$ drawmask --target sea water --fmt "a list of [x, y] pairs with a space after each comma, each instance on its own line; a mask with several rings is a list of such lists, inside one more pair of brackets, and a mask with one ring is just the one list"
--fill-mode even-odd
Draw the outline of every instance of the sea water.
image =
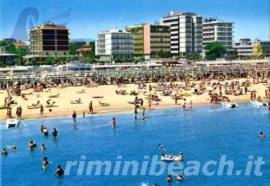
[[[146, 121], [142, 121], [140, 112], [136, 121], [131, 113], [113, 114], [78, 117], [75, 125], [71, 117], [52, 119], [30, 120], [24, 120], [19, 128], [6, 129], [3, 122], [1, 126], [1, 149], [8, 148], [8, 157], [1, 156], [1, 185], [40, 185], [91, 185], [98, 186], [109, 185], [120, 186], [129, 185], [134, 186], [159, 184], [159, 186], [168, 185], [268, 185], [270, 181], [270, 114], [266, 107], [258, 108], [248, 104], [240, 104], [239, 108], [233, 109], [224, 108], [219, 105], [196, 108], [192, 110], [173, 109], [152, 111], [146, 111]], [[183, 173], [184, 181], [176, 181], [174, 174], [172, 183], [167, 183], [167, 175], [173, 173], [168, 167], [170, 163], [165, 163], [166, 167], [163, 172], [160, 165], [156, 164], [153, 171], [153, 159], [157, 156], [159, 161], [162, 153], [178, 155], [179, 151], [183, 151], [184, 159], [182, 168], [175, 170]], [[87, 172], [87, 165], [91, 162], [106, 162], [111, 164], [111, 168], [105, 173], [106, 164], [100, 173], [96, 173], [94, 166], [91, 172]], [[228, 165], [217, 175], [221, 158], [234, 164], [232, 173], [228, 172]], [[255, 174], [255, 161], [260, 156], [264, 162], [260, 169], [260, 175]], [[60, 177], [52, 176], [59, 164], [64, 168], [66, 175]], [[28, 144], [31, 140], [35, 141], [39, 147], [32, 151], [28, 150]], [[127, 172], [123, 172], [125, 161], [134, 162], [136, 170], [131, 165]], [[194, 161], [200, 163], [199, 172], [186, 168], [192, 165]], [[41, 168], [44, 156], [48, 157], [49, 164], [45, 172]], [[41, 124], [49, 129], [49, 137], [44, 136], [40, 130]], [[57, 139], [52, 137], [51, 132], [54, 127], [59, 131]], [[218, 163], [209, 165], [206, 172], [202, 166], [209, 161]], [[75, 162], [76, 166], [71, 167], [70, 170], [66, 170], [68, 162]], [[116, 128], [112, 128], [111, 123], [112, 116], [116, 118]], [[18, 150], [14, 153], [10, 149], [10, 145], [16, 145]], [[262, 139], [258, 135], [262, 131], [266, 134], [266, 138]], [[159, 143], [163, 145], [166, 150], [165, 152], [158, 148]], [[44, 151], [40, 150], [41, 143], [48, 148]], [[250, 161], [250, 170], [245, 169]], [[214, 173], [209, 176], [209, 172]]]

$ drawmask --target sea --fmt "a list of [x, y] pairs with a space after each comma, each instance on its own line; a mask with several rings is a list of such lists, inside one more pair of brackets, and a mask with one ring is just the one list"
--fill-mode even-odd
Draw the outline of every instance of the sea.
[[[59, 185], [72, 186], [76, 185], [89, 186], [162, 186], [217, 185], [269, 185], [270, 181], [270, 113], [266, 107], [255, 107], [247, 102], [234, 109], [226, 108], [221, 105], [198, 107], [184, 111], [180, 108], [146, 111], [146, 120], [142, 120], [142, 116], [140, 111], [136, 120], [131, 112], [101, 115], [96, 114], [77, 117], [76, 123], [74, 123], [71, 116], [51, 119], [23, 120], [17, 128], [5, 129], [5, 121], [0, 124], [1, 149], [6, 148], [8, 152], [7, 156], [1, 156], [1, 186], [26, 186]], [[177, 156], [181, 151], [183, 155], [183, 161], [161, 161], [162, 154]], [[53, 176], [59, 164], [65, 172], [64, 176]], [[49, 135], [45, 137], [40, 130], [41, 124], [49, 129]], [[41, 170], [44, 156], [48, 158], [49, 163], [46, 170]], [[38, 147], [33, 150], [27, 149], [30, 141], [35, 141]], [[55, 139], [51, 133], [53, 127], [58, 131], [58, 135]], [[116, 120], [116, 127], [112, 128], [111, 121], [114, 116]], [[176, 178], [179, 173], [183, 176], [184, 180], [178, 181]], [[39, 149], [43, 143], [47, 147], [44, 152]], [[168, 173], [172, 175], [172, 182], [167, 182]], [[15, 152], [10, 149], [13, 144], [18, 148]], [[258, 137], [261, 131], [265, 134], [265, 138]], [[160, 144], [164, 148], [159, 148]]]

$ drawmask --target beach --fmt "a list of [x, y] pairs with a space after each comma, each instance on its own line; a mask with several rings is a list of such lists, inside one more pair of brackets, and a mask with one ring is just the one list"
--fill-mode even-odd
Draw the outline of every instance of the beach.
[[[218, 93], [218, 90], [213, 89], [212, 83], [218, 80], [208, 80], [209, 84], [203, 94], [199, 95], [193, 94], [195, 88], [199, 88], [200, 81], [190, 81], [189, 83], [195, 85], [189, 90], [172, 90], [171, 96], [162, 96], [160, 91], [155, 90], [156, 83], [147, 83], [144, 89], [138, 89], [138, 84], [124, 84], [120, 86], [114, 85], [103, 85], [90, 87], [82, 86], [65, 87], [65, 88], [56, 87], [44, 89], [42, 92], [36, 92], [32, 89], [22, 90], [21, 94], [26, 96], [12, 96], [12, 98], [17, 104], [11, 105], [12, 111], [12, 116], [16, 118], [16, 107], [21, 106], [22, 108], [22, 119], [42, 118], [46, 118], [66, 116], [71, 116], [74, 111], [79, 115], [83, 115], [84, 111], [88, 116], [89, 104], [92, 100], [93, 104], [93, 114], [98, 114], [122, 112], [134, 112], [134, 105], [127, 102], [133, 102], [136, 96], [128, 94], [132, 91], [135, 91], [139, 93], [136, 97], [144, 99], [144, 106], [148, 111], [148, 99], [149, 95], [157, 95], [161, 100], [158, 105], [151, 104], [151, 109], [178, 108], [182, 108], [182, 100], [186, 99], [187, 108], [189, 108], [190, 101], [192, 101], [192, 107], [210, 105], [210, 100], [209, 91]], [[230, 100], [232, 102], [241, 103], [250, 101], [250, 91], [256, 91], [256, 95], [261, 97], [263, 100], [268, 101], [265, 97], [265, 90], [268, 85], [267, 83], [252, 84], [252, 78], [248, 79], [251, 83], [248, 87], [248, 93], [246, 94], [236, 96], [234, 95], [226, 95]], [[44, 112], [43, 116], [40, 116], [40, 107], [38, 106], [32, 110], [27, 107], [34, 105], [39, 101], [44, 107]], [[220, 84], [224, 85], [227, 81], [229, 83], [235, 81], [240, 83], [248, 80], [244, 78], [235, 79], [220, 81]], [[0, 120], [5, 121], [7, 112], [5, 108], [0, 111]], [[173, 96], [176, 92], [185, 95], [175, 103]], [[4, 90], [0, 90], [0, 100], [4, 100], [8, 93]], [[125, 90], [128, 95], [117, 95], [115, 91]], [[185, 82], [174, 82], [172, 83], [184, 86]], [[49, 99], [52, 106], [47, 108], [46, 106]], [[153, 86], [153, 90], [149, 93], [149, 85]], [[102, 103], [107, 104], [107, 106], [102, 106]], [[223, 88], [223, 96], [224, 94], [225, 88]], [[80, 103], [76, 102], [80, 98]], [[71, 104], [72, 100], [75, 104]], [[169, 85], [169, 83], [165, 83], [164, 84]]]

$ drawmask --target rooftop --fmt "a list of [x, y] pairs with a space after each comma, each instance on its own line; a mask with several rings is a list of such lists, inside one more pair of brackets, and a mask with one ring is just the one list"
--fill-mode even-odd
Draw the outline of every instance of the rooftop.
[[56, 30], [54, 29], [61, 30], [66, 30], [67, 28], [65, 26], [61, 25], [56, 25], [53, 23], [51, 24], [46, 24], [39, 26], [33, 28], [32, 30], [51, 30], [49, 29]]

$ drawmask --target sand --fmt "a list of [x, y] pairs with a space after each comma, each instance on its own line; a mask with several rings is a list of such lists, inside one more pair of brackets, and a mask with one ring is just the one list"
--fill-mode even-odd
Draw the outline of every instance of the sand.
[[[22, 94], [27, 94], [31, 93], [30, 95], [26, 95], [27, 100], [24, 99], [18, 96], [13, 96], [13, 98], [17, 103], [17, 105], [12, 105], [12, 116], [16, 118], [16, 107], [21, 106], [22, 108], [22, 118], [24, 119], [56, 117], [67, 116], [71, 116], [74, 110], [78, 115], [82, 115], [84, 111], [88, 116], [88, 108], [90, 101], [93, 101], [94, 114], [98, 114], [122, 112], [133, 112], [134, 108], [134, 104], [129, 104], [128, 101], [134, 101], [135, 96], [129, 95], [118, 95], [114, 92], [121, 89], [124, 90], [128, 93], [134, 90], [139, 92], [138, 98], [143, 98], [146, 111], [149, 110], [147, 102], [147, 96], [143, 95], [142, 90], [138, 89], [138, 85], [131, 84], [119, 87], [114, 85], [103, 85], [95, 87], [89, 87], [81, 86], [77, 87], [55, 88], [46, 89], [42, 92], [34, 92], [33, 89], [22, 90]], [[151, 109], [178, 108], [182, 108], [182, 100], [178, 100], [178, 104], [176, 105], [174, 100], [169, 96], [160, 96], [161, 91], [156, 93], [161, 99], [160, 105], [151, 105]], [[187, 96], [186, 99], [187, 107], [191, 99], [194, 107], [210, 104], [210, 98], [207, 91], [203, 94], [198, 96], [197, 95]], [[265, 84], [252, 84], [248, 89], [257, 91], [256, 95], [262, 97], [265, 101], [265, 88], [270, 85]], [[250, 93], [238, 96], [228, 95], [229, 99], [233, 102], [241, 103], [250, 101]], [[44, 107], [44, 115], [40, 117], [40, 109], [29, 109], [26, 107], [36, 103], [39, 101]], [[0, 121], [6, 121], [6, 109], [0, 110]], [[7, 95], [7, 91], [1, 90], [0, 93], [0, 99], [2, 102], [0, 105], [3, 105], [4, 99]], [[55, 106], [50, 108], [46, 108], [46, 100], [51, 99], [51, 102], [55, 102]], [[221, 83], [236, 81], [242, 82], [247, 79], [234, 79], [236, 80], [222, 81]], [[79, 98], [81, 99], [82, 103], [78, 104], [71, 104], [71, 101], [74, 101]], [[101, 106], [99, 102], [107, 103], [111, 106]], [[56, 95], [59, 94], [57, 98], [49, 98], [50, 95]], [[92, 98], [95, 96], [103, 96], [103, 98]], [[200, 82], [194, 81], [196, 85], [197, 88]], [[191, 93], [191, 91], [182, 91], [182, 93]], [[212, 90], [212, 87], [207, 86], [207, 90]], [[152, 87], [156, 85], [155, 83], [151, 83]], [[151, 92], [152, 94], [155, 92], [153, 88]], [[175, 82], [177, 83], [184, 84], [183, 82]], [[83, 90], [85, 91], [82, 93], [78, 93]], [[50, 113], [49, 109], [53, 110]], [[147, 85], [147, 91], [148, 89], [148, 84]], [[251, 83], [252, 79], [250, 79]]]

